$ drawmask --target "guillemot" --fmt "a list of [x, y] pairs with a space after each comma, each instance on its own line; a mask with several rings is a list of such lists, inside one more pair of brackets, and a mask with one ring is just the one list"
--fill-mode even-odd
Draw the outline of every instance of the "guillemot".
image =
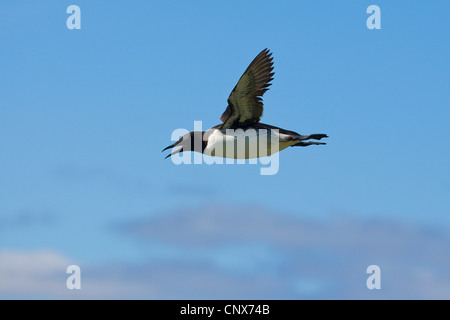
[[[166, 159], [178, 153], [189, 151], [197, 152], [219, 157], [239, 159], [249, 159], [273, 154], [291, 146], [325, 145], [325, 143], [307, 140], [313, 139], [318, 140], [329, 137], [325, 134], [318, 134], [302, 135], [295, 132], [259, 122], [263, 113], [262, 95], [268, 90], [274, 75], [272, 53], [266, 48], [252, 61], [235, 86], [228, 98], [228, 105], [220, 119], [222, 123], [213, 127], [207, 131], [198, 131], [190, 132], [171, 145], [162, 150], [179, 147], [168, 155]], [[248, 137], [248, 143], [244, 152], [229, 152], [223, 145], [231, 141], [235, 141], [241, 137]], [[263, 136], [269, 141], [266, 151], [259, 148], [256, 153], [249, 152], [249, 146], [258, 142]], [[276, 147], [271, 147], [270, 141], [276, 141]], [[248, 134], [250, 131], [255, 132], [253, 136]]]

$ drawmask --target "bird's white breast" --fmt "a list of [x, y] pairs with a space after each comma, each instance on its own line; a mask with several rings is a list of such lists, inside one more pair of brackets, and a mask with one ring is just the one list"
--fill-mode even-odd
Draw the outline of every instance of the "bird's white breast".
[[206, 148], [203, 153], [208, 155], [226, 158], [241, 159], [251, 159], [265, 156], [269, 156], [294, 144], [291, 141], [287, 142], [280, 142], [280, 134], [275, 131], [262, 129], [258, 130], [253, 129], [241, 130], [243, 129], [223, 131], [215, 128], [214, 131], [209, 135]]

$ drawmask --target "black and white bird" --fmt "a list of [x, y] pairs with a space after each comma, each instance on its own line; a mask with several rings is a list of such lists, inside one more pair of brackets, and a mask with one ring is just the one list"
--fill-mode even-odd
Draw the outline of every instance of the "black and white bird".
[[[237, 83], [228, 98], [228, 105], [220, 119], [222, 123], [206, 131], [198, 131], [190, 132], [173, 144], [163, 149], [176, 148], [166, 158], [181, 152], [191, 151], [198, 152], [218, 157], [241, 159], [257, 158], [263, 155], [270, 155], [292, 146], [324, 145], [325, 143], [310, 140], [318, 140], [329, 137], [325, 134], [316, 134], [304, 135], [260, 122], [263, 112], [262, 96], [269, 88], [273, 79], [273, 57], [268, 49], [264, 49], [250, 64]], [[247, 134], [248, 142], [246, 152], [232, 152], [228, 154], [224, 144], [235, 141]], [[251, 153], [248, 146], [261, 140], [263, 136], [269, 142], [265, 151], [260, 150], [256, 153]], [[270, 141], [277, 141], [275, 148], [270, 146]], [[248, 135], [249, 130], [256, 133], [256, 135]]]

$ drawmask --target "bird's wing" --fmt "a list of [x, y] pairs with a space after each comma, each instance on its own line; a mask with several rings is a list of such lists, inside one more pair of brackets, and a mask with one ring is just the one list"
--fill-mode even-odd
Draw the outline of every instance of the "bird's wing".
[[251, 63], [246, 70], [231, 93], [228, 99], [228, 105], [225, 111], [221, 117], [222, 125], [221, 129], [234, 128], [252, 124], [259, 122], [263, 112], [263, 107], [262, 96], [268, 89], [273, 76], [273, 58], [268, 49], [264, 49]]

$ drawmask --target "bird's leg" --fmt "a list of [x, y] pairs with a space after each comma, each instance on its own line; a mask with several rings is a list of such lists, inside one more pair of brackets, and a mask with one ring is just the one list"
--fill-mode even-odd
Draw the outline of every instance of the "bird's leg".
[[293, 146], [301, 146], [303, 147], [311, 145], [324, 145], [327, 143], [315, 142], [311, 141], [307, 141], [305, 142], [301, 141], [297, 143]]
[[302, 136], [300, 140], [303, 141], [301, 140], [306, 140], [313, 139], [320, 140], [320, 139], [328, 137], [326, 134], [309, 134], [311, 135], [303, 136]]

